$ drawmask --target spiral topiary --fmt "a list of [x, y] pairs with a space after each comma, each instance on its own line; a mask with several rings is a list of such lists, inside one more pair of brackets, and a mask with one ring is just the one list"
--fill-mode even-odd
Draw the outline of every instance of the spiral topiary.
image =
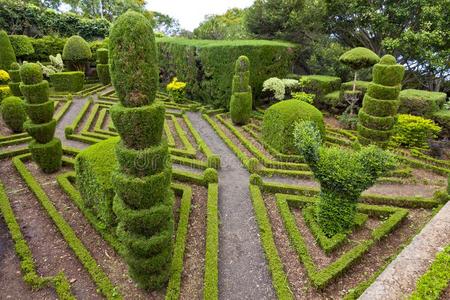
[[87, 61], [92, 57], [92, 53], [90, 49], [89, 45], [81, 36], [74, 35], [69, 38], [66, 42], [63, 49], [62, 59], [65, 61], [71, 70], [80, 71], [84, 71]]
[[394, 56], [388, 55], [384, 55], [381, 59], [373, 68], [373, 79], [368, 88], [363, 100], [363, 104], [358, 115], [358, 139], [360, 143], [364, 145], [371, 144], [375, 144], [381, 147], [385, 147], [392, 134], [392, 130], [395, 123], [395, 119], [400, 103], [398, 98], [401, 88], [401, 84], [404, 74], [404, 66], [397, 64]]
[[0, 30], [0, 69], [4, 70], [8, 70], [13, 62], [16, 62], [16, 57], [12, 46], [8, 36], [6, 32], [2, 30]]
[[249, 59], [245, 56], [240, 56], [237, 60], [235, 66], [235, 75], [233, 76], [232, 87], [232, 95], [230, 101], [230, 113], [233, 123], [239, 125], [243, 125], [247, 123], [251, 116], [252, 106], [252, 93], [251, 88], [249, 84], [250, 78], [250, 70], [249, 72], [250, 64]]
[[97, 52], [97, 66], [96, 64], [98, 78], [103, 85], [107, 85], [111, 83], [111, 80], [109, 70], [110, 66], [109, 64], [108, 53], [108, 49], [102, 48], [98, 48], [96, 54]]
[[356, 206], [362, 192], [374, 184], [379, 177], [389, 170], [394, 168], [396, 163], [394, 156], [375, 146], [365, 147], [357, 151], [336, 147], [327, 148], [322, 146], [322, 138], [316, 124], [310, 121], [303, 121], [296, 124], [293, 133], [296, 147], [320, 184], [320, 198], [316, 206], [316, 218], [326, 236], [331, 237], [338, 233], [345, 233], [353, 226], [356, 213]]
[[33, 159], [45, 173], [51, 173], [59, 170], [61, 166], [62, 150], [62, 145], [60, 140], [54, 137], [56, 125], [56, 121], [53, 117], [54, 109], [54, 104], [52, 100], [49, 100], [49, 86], [47, 81], [43, 80], [42, 69], [39, 64], [31, 63], [25, 63], [20, 69], [20, 75], [22, 82], [20, 85], [20, 89], [26, 101], [25, 108], [29, 118], [24, 124], [24, 128], [33, 139], [29, 145], [29, 148]]
[[168, 144], [162, 137], [165, 110], [163, 104], [154, 101], [158, 83], [158, 71], [155, 40], [150, 21], [139, 13], [129, 11], [117, 18], [111, 29], [109, 48], [111, 68], [111, 79], [120, 101], [111, 108], [111, 117], [121, 138], [115, 149], [119, 167], [112, 175], [112, 182], [116, 195], [113, 201], [113, 210], [118, 219], [117, 234], [124, 246], [124, 255], [129, 268], [130, 275], [143, 289], [157, 289], [162, 287], [169, 278], [173, 243], [172, 237], [174, 229], [173, 212], [173, 194], [170, 188], [171, 178], [171, 168], [168, 151]]
[[17, 62], [13, 62], [10, 67], [8, 71], [11, 80], [8, 84], [9, 87], [11, 91], [14, 96], [18, 97], [22, 96], [22, 94], [20, 90], [21, 77], [20, 76], [20, 66]]

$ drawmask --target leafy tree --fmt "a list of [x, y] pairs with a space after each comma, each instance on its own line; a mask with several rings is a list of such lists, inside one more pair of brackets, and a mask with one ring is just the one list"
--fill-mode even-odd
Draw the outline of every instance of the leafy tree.
[[214, 39], [218, 40], [229, 39], [244, 39], [250, 37], [245, 26], [244, 21], [245, 10], [237, 8], [233, 8], [228, 10], [222, 15], [207, 15], [205, 19], [194, 31], [194, 37], [200, 39]]
[[158, 12], [152, 12], [153, 18], [153, 26], [156, 32], [160, 32], [166, 35], [172, 36], [180, 34], [181, 28], [178, 20], [171, 17], [171, 16]]

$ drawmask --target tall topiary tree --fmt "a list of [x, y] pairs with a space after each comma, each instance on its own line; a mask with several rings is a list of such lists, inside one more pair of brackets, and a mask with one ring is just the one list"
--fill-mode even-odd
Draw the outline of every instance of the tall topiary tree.
[[56, 121], [53, 117], [54, 109], [54, 103], [49, 98], [49, 85], [47, 81], [43, 79], [42, 69], [39, 64], [31, 63], [27, 63], [21, 66], [20, 71], [21, 80], [20, 89], [26, 101], [25, 109], [29, 118], [24, 124], [24, 128], [33, 139], [29, 145], [29, 148], [33, 159], [45, 173], [51, 173], [56, 171], [61, 168], [62, 146], [60, 139], [54, 137], [56, 125]]
[[108, 53], [108, 49], [103, 48], [99, 48], [96, 53], [97, 55], [97, 64], [96, 66], [98, 78], [103, 85], [108, 85], [111, 81], [109, 70], [110, 67], [109, 62]]
[[355, 152], [347, 149], [335, 147], [327, 148], [323, 147], [320, 133], [314, 123], [310, 121], [303, 121], [296, 124], [294, 130], [294, 136], [296, 147], [307, 163], [320, 184], [320, 198], [316, 206], [316, 218], [325, 234], [330, 237], [336, 234], [345, 232], [353, 226], [356, 212], [356, 205], [362, 192], [374, 184], [377, 179], [395, 166], [395, 161], [393, 156], [375, 146], [367, 147]]
[[13, 95], [18, 97], [22, 96], [22, 94], [20, 90], [21, 79], [20, 74], [20, 66], [17, 62], [13, 62], [10, 67], [10, 68], [8, 72], [10, 76], [10, 81], [8, 85]]
[[112, 182], [116, 195], [113, 201], [113, 208], [118, 220], [117, 234], [125, 247], [125, 259], [128, 264], [131, 277], [143, 288], [154, 289], [162, 287], [169, 277], [173, 242], [173, 195], [170, 188], [171, 172], [167, 143], [162, 137], [165, 110], [163, 104], [154, 100], [158, 86], [158, 70], [155, 39], [150, 21], [138, 12], [129, 11], [117, 18], [111, 29], [109, 48], [111, 68], [111, 78], [120, 102], [111, 108], [111, 117], [121, 138], [115, 149], [119, 167], [112, 175]]
[[63, 51], [62, 58], [67, 64], [71, 70], [82, 71], [84, 72], [87, 63], [90, 58], [91, 60], [92, 54], [89, 45], [82, 37], [76, 35], [70, 37], [66, 42], [64, 46]]
[[352, 91], [355, 92], [356, 88], [357, 74], [358, 70], [365, 68], [368, 68], [379, 62], [380, 59], [379, 56], [369, 49], [362, 47], [356, 47], [342, 54], [339, 58], [340, 61], [345, 64], [352, 68], [354, 72], [354, 76], [353, 87]]
[[363, 100], [363, 104], [358, 115], [358, 139], [360, 143], [365, 145], [372, 143], [384, 147], [392, 134], [392, 129], [395, 123], [395, 119], [399, 106], [398, 96], [401, 89], [401, 84], [404, 74], [404, 67], [396, 63], [396, 59], [390, 55], [385, 55], [373, 68], [373, 79], [368, 88]]
[[4, 70], [8, 70], [13, 62], [16, 62], [16, 57], [12, 46], [8, 36], [6, 32], [2, 30], [0, 32], [0, 69]]
[[237, 60], [235, 64], [235, 75], [233, 76], [232, 87], [232, 95], [230, 101], [230, 110], [231, 118], [234, 124], [243, 125], [247, 123], [251, 116], [252, 106], [252, 92], [250, 84], [249, 86], [250, 78], [250, 70], [249, 72], [250, 64], [249, 59], [245, 56], [240, 56]]

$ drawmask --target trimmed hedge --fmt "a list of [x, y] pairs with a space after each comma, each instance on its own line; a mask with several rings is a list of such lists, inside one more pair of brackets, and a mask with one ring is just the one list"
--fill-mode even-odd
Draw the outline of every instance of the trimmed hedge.
[[53, 119], [48, 122], [35, 124], [31, 120], [27, 120], [24, 124], [24, 127], [28, 134], [33, 137], [34, 140], [39, 143], [44, 144], [50, 142], [53, 138], [55, 132], [56, 126], [56, 121], [57, 120]]
[[261, 40], [219, 41], [207, 40], [192, 40], [177, 38], [161, 38], [157, 40], [161, 72], [164, 82], [168, 82], [175, 76], [180, 80], [187, 82], [187, 92], [190, 96], [203, 102], [218, 107], [229, 108], [229, 101], [231, 97], [232, 78], [234, 71], [234, 63], [237, 57], [243, 55], [247, 56], [252, 63], [250, 69], [251, 77], [250, 84], [254, 98], [259, 100], [263, 83], [267, 78], [274, 77], [282, 78], [290, 72], [296, 46], [295, 44], [281, 42]]
[[13, 48], [6, 32], [2, 30], [0, 30], [0, 69], [3, 70], [9, 70], [10, 67], [13, 62], [16, 62], [16, 57]]
[[8, 71], [10, 77], [10, 81], [8, 85], [13, 95], [18, 97], [22, 96], [20, 89], [21, 78], [20, 73], [20, 65], [17, 63], [12, 63], [9, 70]]
[[72, 72], [64, 72], [52, 74], [50, 76], [50, 80], [55, 90], [59, 92], [62, 91], [73, 92], [77, 92], [83, 89], [84, 79], [85, 77], [84, 72], [78, 71], [74, 71]]
[[442, 110], [437, 111], [432, 115], [432, 119], [442, 127], [442, 134], [447, 137], [450, 136], [450, 110], [444, 109]]
[[66, 42], [63, 49], [62, 58], [69, 66], [71, 70], [84, 71], [85, 64], [91, 59], [92, 55], [89, 45], [83, 38], [77, 35], [73, 35]]
[[416, 115], [418, 116], [431, 117], [433, 113], [441, 109], [446, 100], [447, 96], [445, 93], [439, 92], [434, 92], [422, 90], [411, 89], [407, 89], [401, 91], [399, 95], [400, 105], [399, 109], [399, 113]]
[[26, 115], [24, 107], [24, 102], [20, 98], [12, 96], [4, 99], [1, 106], [0, 105], [1, 110], [1, 114], [3, 119], [6, 124], [13, 132], [17, 133], [23, 131], [23, 125], [26, 119]]
[[34, 49], [31, 40], [31, 38], [25, 35], [10, 35], [9, 37], [10, 41], [15, 53], [16, 57], [19, 58], [23, 59], [25, 57], [34, 53]]
[[61, 168], [62, 156], [62, 145], [60, 140], [54, 137], [50, 142], [43, 144], [39, 143], [34, 140], [29, 144], [29, 149], [32, 155], [32, 159], [39, 165], [43, 172], [48, 173], [53, 173]]
[[302, 87], [305, 92], [314, 94], [316, 95], [315, 100], [315, 104], [320, 105], [322, 104], [324, 96], [332, 92], [340, 89], [341, 83], [341, 79], [338, 77], [323, 75], [305, 75], [300, 77], [300, 83]]
[[49, 99], [49, 83], [45, 80], [42, 81], [36, 84], [28, 84], [20, 83], [20, 89], [22, 94], [25, 98], [29, 104], [41, 104], [47, 102]]
[[251, 86], [249, 85], [250, 79], [250, 63], [249, 59], [245, 56], [241, 56], [236, 60], [235, 67], [235, 75], [233, 76], [232, 89], [232, 94], [230, 102], [230, 115], [232, 120], [234, 124], [245, 125], [249, 120], [251, 116], [252, 108], [252, 99]]
[[262, 137], [263, 141], [282, 153], [287, 153], [295, 151], [294, 143], [292, 134], [295, 123], [299, 121], [307, 120], [314, 121], [317, 125], [323, 138], [325, 137], [325, 127], [322, 114], [317, 108], [305, 102], [296, 100], [286, 100], [275, 104], [268, 108], [265, 112], [262, 125]]

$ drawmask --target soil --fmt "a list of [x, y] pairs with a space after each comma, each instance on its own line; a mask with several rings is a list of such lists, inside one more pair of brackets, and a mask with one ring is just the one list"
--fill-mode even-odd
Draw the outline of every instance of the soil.
[[175, 148], [179, 149], [183, 149], [185, 148], [176, 130], [172, 120], [166, 118], [166, 122], [174, 139], [175, 143]]
[[196, 141], [189, 128], [183, 118], [176, 117], [181, 127], [186, 134], [186, 135], [188, 139], [195, 149], [197, 149], [195, 158], [199, 160], [206, 161], [206, 157], [204, 153], [199, 149], [199, 146]]

